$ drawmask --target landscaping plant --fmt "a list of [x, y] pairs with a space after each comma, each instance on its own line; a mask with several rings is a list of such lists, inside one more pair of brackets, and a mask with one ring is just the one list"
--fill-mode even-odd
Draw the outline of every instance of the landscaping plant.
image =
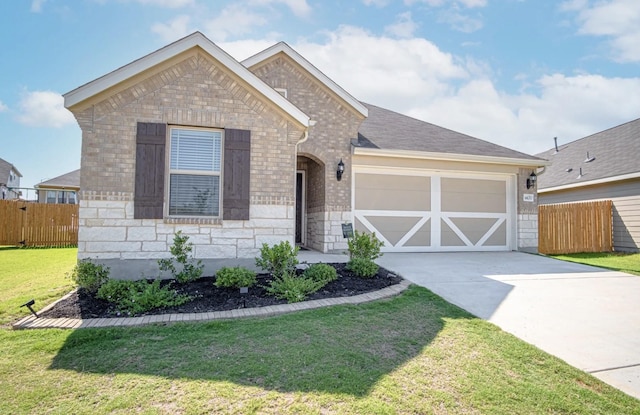
[[[197, 279], [202, 276], [204, 266], [199, 259], [196, 263], [192, 257], [193, 244], [188, 242], [189, 237], [182, 234], [182, 231], [177, 231], [174, 235], [173, 245], [169, 248], [173, 258], [158, 259], [159, 270], [166, 271], [170, 271], [174, 279], [181, 283], [186, 283]], [[178, 272], [175, 263], [182, 265], [182, 270]]]
[[379, 252], [384, 245], [384, 243], [377, 238], [375, 232], [371, 234], [355, 230], [353, 237], [348, 239], [348, 250], [350, 259], [357, 258], [364, 258], [373, 261], [383, 255]]
[[271, 246], [265, 243], [260, 250], [260, 257], [256, 258], [256, 265], [262, 269], [270, 273], [275, 277], [283, 276], [286, 273], [294, 274], [295, 272], [296, 266], [299, 262], [297, 258], [299, 247], [292, 247], [288, 241], [283, 241], [278, 244]]
[[311, 265], [303, 272], [303, 276], [311, 279], [316, 282], [321, 282], [325, 285], [330, 282], [335, 280], [338, 278], [336, 269], [332, 266], [327, 264], [320, 263], [316, 263]]
[[216, 274], [216, 280], [214, 285], [218, 287], [231, 287], [235, 288], [250, 287], [256, 284], [257, 280], [256, 277], [256, 273], [244, 267], [239, 266], [235, 267], [222, 267]]
[[96, 297], [114, 304], [117, 310], [122, 313], [129, 315], [134, 315], [155, 309], [180, 305], [185, 303], [190, 300], [189, 296], [179, 294], [175, 291], [170, 289], [170, 285], [161, 287], [159, 278], [151, 282], [144, 280], [133, 281], [117, 280], [110, 280], [100, 287], [97, 293]]
[[275, 277], [269, 286], [265, 287], [267, 293], [274, 296], [279, 299], [286, 299], [288, 303], [304, 301], [308, 295], [317, 291], [326, 283], [314, 281], [312, 278], [301, 276], [297, 276], [294, 274], [286, 271], [283, 275]]
[[377, 272], [379, 268], [374, 260], [382, 256], [381, 249], [385, 244], [376, 237], [375, 232], [371, 234], [360, 232], [356, 230], [353, 237], [348, 240], [348, 247], [350, 259], [346, 267], [358, 276], [366, 278], [373, 277]]
[[109, 277], [110, 268], [103, 265], [94, 263], [89, 259], [84, 259], [82, 260], [78, 260], [77, 263], [71, 272], [70, 277], [76, 285], [94, 295], [102, 285], [108, 281]]

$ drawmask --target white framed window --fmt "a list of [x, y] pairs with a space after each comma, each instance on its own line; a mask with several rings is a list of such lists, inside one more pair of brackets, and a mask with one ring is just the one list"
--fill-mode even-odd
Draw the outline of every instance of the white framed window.
[[57, 193], [58, 192], [50, 190], [46, 192], [47, 198], [46, 203], [56, 203], [56, 199]]
[[168, 160], [169, 161], [168, 188], [168, 216], [189, 216], [220, 217], [222, 152], [223, 130], [186, 128], [182, 127], [170, 127]]

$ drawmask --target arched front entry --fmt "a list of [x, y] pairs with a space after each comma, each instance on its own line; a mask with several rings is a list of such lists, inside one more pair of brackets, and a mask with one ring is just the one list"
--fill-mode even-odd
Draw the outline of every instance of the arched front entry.
[[321, 251], [324, 251], [324, 237], [325, 223], [324, 219], [325, 201], [325, 165], [319, 160], [311, 155], [305, 154], [300, 154], [297, 158], [296, 185], [296, 203], [295, 240], [296, 244], [302, 246]]

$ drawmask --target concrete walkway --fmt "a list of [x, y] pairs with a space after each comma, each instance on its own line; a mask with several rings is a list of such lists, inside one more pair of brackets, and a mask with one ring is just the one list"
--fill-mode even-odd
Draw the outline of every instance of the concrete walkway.
[[471, 253], [386, 254], [376, 262], [418, 285], [424, 286], [440, 296], [479, 317], [497, 325], [506, 331], [629, 394], [640, 399], [640, 277], [593, 267], [561, 261], [542, 256], [516, 252]]

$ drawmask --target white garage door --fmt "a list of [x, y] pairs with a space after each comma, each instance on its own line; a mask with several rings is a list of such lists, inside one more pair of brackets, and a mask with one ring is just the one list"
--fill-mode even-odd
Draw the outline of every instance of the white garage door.
[[505, 175], [474, 175], [392, 171], [386, 172], [356, 171], [354, 177], [354, 224], [356, 230], [375, 233], [385, 244], [383, 251], [392, 252], [467, 251], [481, 251], [510, 250], [513, 238], [514, 209], [509, 202], [512, 198], [510, 188], [513, 178]]

